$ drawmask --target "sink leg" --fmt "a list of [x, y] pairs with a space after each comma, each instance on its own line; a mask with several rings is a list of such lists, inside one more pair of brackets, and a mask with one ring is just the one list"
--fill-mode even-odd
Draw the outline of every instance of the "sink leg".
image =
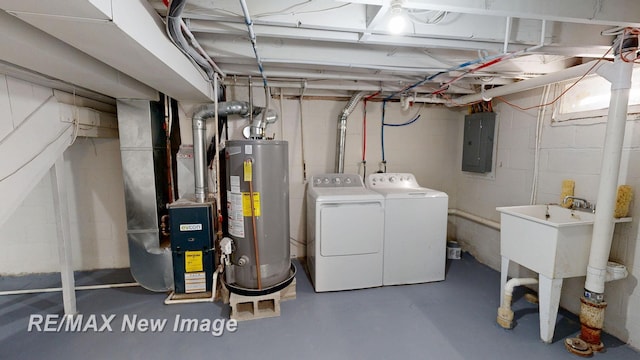
[[539, 305], [540, 327], [540, 335], [543, 342], [548, 343], [552, 342], [554, 333], [563, 279], [552, 279], [540, 274], [539, 277]]
[[502, 306], [504, 301], [504, 295], [508, 274], [508, 270], [510, 261], [507, 257], [503, 256], [502, 255], [501, 266], [500, 288], [500, 306]]

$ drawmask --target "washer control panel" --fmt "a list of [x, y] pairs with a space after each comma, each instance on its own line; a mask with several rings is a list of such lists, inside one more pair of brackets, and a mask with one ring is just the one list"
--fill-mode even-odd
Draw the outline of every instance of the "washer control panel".
[[366, 183], [368, 188], [415, 188], [420, 187], [414, 175], [409, 173], [375, 173], [367, 176]]
[[362, 178], [356, 174], [322, 174], [313, 176], [311, 180], [311, 186], [316, 187], [362, 187], [364, 186]]

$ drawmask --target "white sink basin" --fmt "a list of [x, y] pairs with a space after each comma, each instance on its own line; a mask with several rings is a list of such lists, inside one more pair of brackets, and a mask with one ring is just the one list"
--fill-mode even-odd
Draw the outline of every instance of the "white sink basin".
[[[586, 272], [595, 215], [592, 213], [572, 210], [556, 205], [529, 205], [525, 206], [499, 207], [497, 209], [501, 214], [501, 255], [551, 279], [584, 276]], [[632, 218], [612, 219], [616, 222], [629, 222]]]

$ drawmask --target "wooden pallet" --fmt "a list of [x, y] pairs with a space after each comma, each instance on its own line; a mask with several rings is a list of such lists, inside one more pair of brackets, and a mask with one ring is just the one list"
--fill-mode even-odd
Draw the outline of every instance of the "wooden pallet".
[[229, 303], [231, 307], [231, 311], [230, 318], [240, 321], [251, 320], [280, 316], [280, 302], [296, 298], [296, 280], [294, 279], [291, 284], [284, 289], [280, 291], [265, 295], [257, 296], [247, 296], [230, 293], [229, 298]]

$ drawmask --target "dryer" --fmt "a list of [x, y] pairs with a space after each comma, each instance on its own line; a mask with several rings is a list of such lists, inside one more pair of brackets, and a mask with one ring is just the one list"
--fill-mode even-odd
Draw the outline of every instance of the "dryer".
[[414, 175], [406, 173], [377, 173], [367, 176], [367, 187], [383, 195], [385, 199], [385, 217], [383, 285], [394, 285], [431, 282], [445, 280], [447, 216], [448, 206], [448, 195], [440, 191], [420, 187]]
[[382, 286], [383, 261], [384, 213], [384, 200], [383, 196], [366, 188], [361, 177], [354, 174], [325, 174], [313, 176], [308, 186], [307, 197], [307, 266], [316, 292], [346, 290]]

